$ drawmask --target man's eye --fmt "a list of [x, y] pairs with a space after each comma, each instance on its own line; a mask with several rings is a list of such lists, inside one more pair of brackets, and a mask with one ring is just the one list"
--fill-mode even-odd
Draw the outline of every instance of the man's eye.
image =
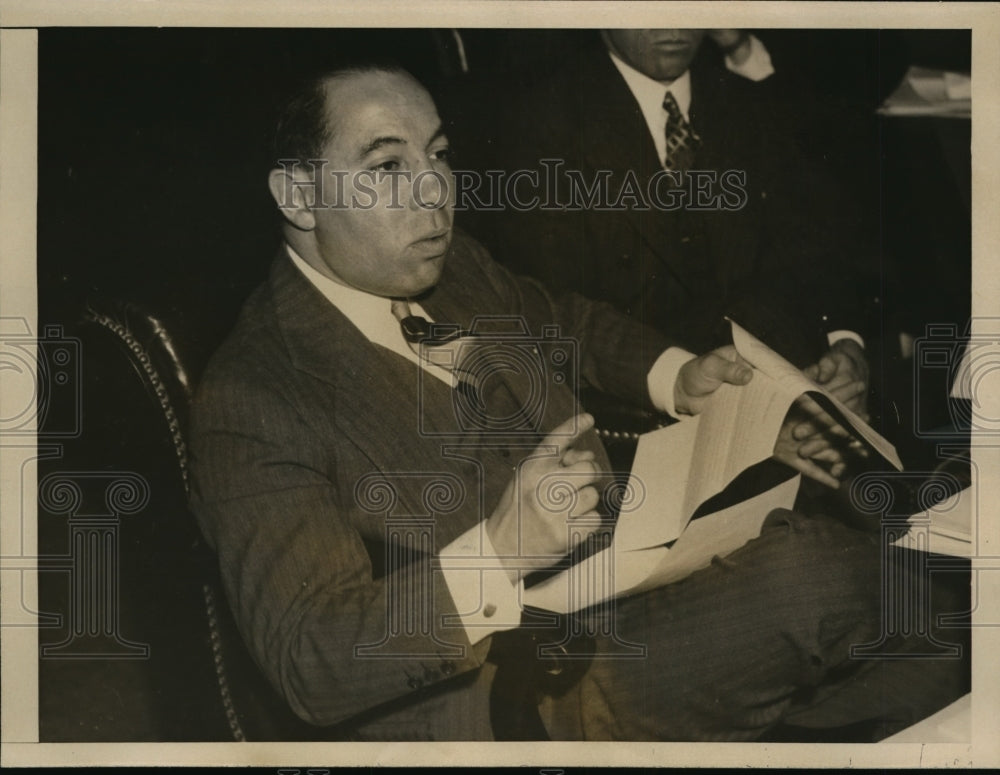
[[432, 151], [430, 155], [433, 160], [449, 162], [452, 158], [452, 150], [447, 147]]
[[381, 172], [379, 173], [399, 171], [400, 167], [399, 162], [394, 160], [388, 160], [368, 168], [373, 172]]

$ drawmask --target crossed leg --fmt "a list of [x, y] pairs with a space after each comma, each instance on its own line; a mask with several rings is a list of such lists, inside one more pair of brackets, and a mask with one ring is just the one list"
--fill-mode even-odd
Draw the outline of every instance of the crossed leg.
[[[755, 740], [779, 722], [810, 727], [836, 727], [868, 719], [881, 721], [886, 735], [934, 712], [967, 691], [967, 661], [953, 656], [927, 659], [851, 659], [851, 646], [878, 641], [883, 623], [883, 556], [879, 535], [856, 530], [830, 518], [780, 510], [769, 515], [759, 538], [678, 583], [614, 603], [616, 639], [646, 645], [644, 658], [616, 658], [612, 639], [598, 639], [596, 656], [580, 682], [559, 697], [544, 697], [540, 711], [552, 739], [715, 741]], [[899, 658], [918, 649], [919, 638], [895, 638], [886, 646]], [[954, 599], [933, 601], [939, 610], [965, 610], [968, 600]], [[949, 630], [944, 637], [962, 642], [962, 653], [967, 656], [968, 631]], [[913, 573], [907, 584], [930, 584]]]

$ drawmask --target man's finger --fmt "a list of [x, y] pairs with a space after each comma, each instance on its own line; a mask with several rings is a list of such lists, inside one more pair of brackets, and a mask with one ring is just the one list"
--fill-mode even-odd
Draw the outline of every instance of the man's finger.
[[702, 365], [703, 375], [718, 381], [738, 385], [745, 385], [751, 380], [753, 373], [750, 367], [736, 360], [729, 360], [717, 351], [714, 351], [705, 355]]
[[840, 485], [840, 481], [816, 464], [809, 460], [800, 458], [789, 459], [783, 461], [804, 475], [817, 481], [833, 489], [838, 489]]
[[803, 458], [813, 458], [824, 450], [832, 448], [831, 441], [827, 438], [822, 436], [818, 436], [800, 444], [796, 449], [796, 454]]
[[852, 434], [847, 431], [811, 397], [807, 395], [803, 395], [796, 399], [796, 406], [803, 411], [810, 415], [812, 424], [819, 426], [821, 431], [832, 433], [837, 436], [848, 439], [853, 438]]
[[[595, 509], [600, 501], [600, 496], [596, 488], [592, 486], [588, 486], [579, 490], [577, 501], [573, 511], [596, 515]], [[575, 518], [579, 518], [583, 515], [579, 514], [571, 515]]]
[[831, 446], [827, 446], [822, 448], [810, 450], [806, 450], [804, 447], [799, 449], [799, 456], [805, 459], [831, 464], [843, 462], [843, 458], [841, 452], [837, 449]]
[[558, 472], [567, 476], [566, 481], [572, 485], [576, 490], [581, 490], [596, 480], [599, 476], [598, 468], [595, 463], [588, 461], [581, 461], [564, 468]]
[[548, 433], [545, 439], [541, 442], [540, 447], [547, 448], [555, 447], [560, 459], [577, 439], [592, 428], [594, 424], [594, 417], [588, 413], [582, 413], [568, 419]]
[[792, 431], [792, 437], [797, 441], [802, 441], [816, 435], [820, 435], [822, 430], [819, 425], [807, 421], [799, 424], [794, 427]]
[[846, 404], [855, 398], [861, 395], [867, 390], [867, 386], [863, 381], [857, 380], [849, 380], [833, 387], [828, 386], [827, 388], [837, 399]]
[[815, 380], [822, 384], [827, 382], [833, 377], [837, 370], [838, 366], [837, 362], [831, 356], [825, 355], [818, 361], [818, 374]]
[[578, 449], [570, 446], [563, 454], [560, 462], [564, 466], [571, 466], [577, 463], [585, 461], [593, 461], [595, 457], [594, 451], [587, 449]]

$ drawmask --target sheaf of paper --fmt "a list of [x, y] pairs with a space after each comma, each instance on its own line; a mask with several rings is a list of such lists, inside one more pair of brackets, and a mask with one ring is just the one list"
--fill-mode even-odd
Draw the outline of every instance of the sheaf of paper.
[[799, 488], [800, 476], [796, 476], [752, 498], [689, 523], [677, 541], [669, 548], [662, 546], [625, 551], [618, 544], [617, 537], [610, 547], [544, 582], [524, 591], [522, 604], [559, 613], [568, 613], [586, 608], [612, 598], [638, 593], [677, 581], [708, 565], [714, 556], [726, 556], [759, 535], [763, 521], [774, 508], [791, 508]]
[[713, 395], [702, 412], [697, 416], [644, 435], [640, 437], [629, 483], [632, 492], [646, 494], [637, 506], [620, 514], [614, 538], [620, 550], [641, 549], [665, 544], [678, 538], [699, 506], [722, 491], [744, 470], [770, 457], [782, 423], [794, 397], [777, 390], [766, 375], [757, 373], [746, 386], [722, 385]]
[[773, 379], [775, 383], [793, 399], [806, 392], [816, 399], [816, 393], [833, 406], [823, 406], [840, 424], [848, 425], [873, 448], [898, 470], [902, 470], [903, 466], [893, 445], [885, 439], [833, 395], [809, 379], [799, 370], [736, 323], [730, 320], [734, 344], [739, 354], [757, 369]]
[[926, 511], [918, 513], [910, 518], [911, 530], [892, 543], [901, 547], [960, 557], [972, 557], [972, 539], [973, 488], [966, 488]]

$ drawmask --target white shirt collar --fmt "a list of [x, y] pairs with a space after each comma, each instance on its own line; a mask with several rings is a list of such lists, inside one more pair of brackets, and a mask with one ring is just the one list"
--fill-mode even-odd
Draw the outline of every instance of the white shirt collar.
[[653, 79], [633, 68], [609, 50], [608, 52], [612, 61], [625, 80], [629, 89], [638, 103], [656, 147], [659, 159], [664, 160], [666, 153], [666, 140], [664, 130], [668, 116], [662, 105], [665, 95], [668, 91], [672, 94], [685, 118], [689, 120], [689, 111], [691, 100], [691, 88], [690, 71], [686, 71], [679, 77], [668, 84]]
[[[453, 376], [450, 372], [426, 363], [422, 363], [403, 338], [399, 323], [391, 312], [391, 300], [337, 282], [325, 276], [307, 263], [291, 246], [286, 244], [286, 248], [291, 260], [313, 286], [334, 306], [371, 342], [386, 348], [418, 365], [449, 384], [453, 384]], [[417, 302], [410, 301], [411, 313], [433, 320]]]

